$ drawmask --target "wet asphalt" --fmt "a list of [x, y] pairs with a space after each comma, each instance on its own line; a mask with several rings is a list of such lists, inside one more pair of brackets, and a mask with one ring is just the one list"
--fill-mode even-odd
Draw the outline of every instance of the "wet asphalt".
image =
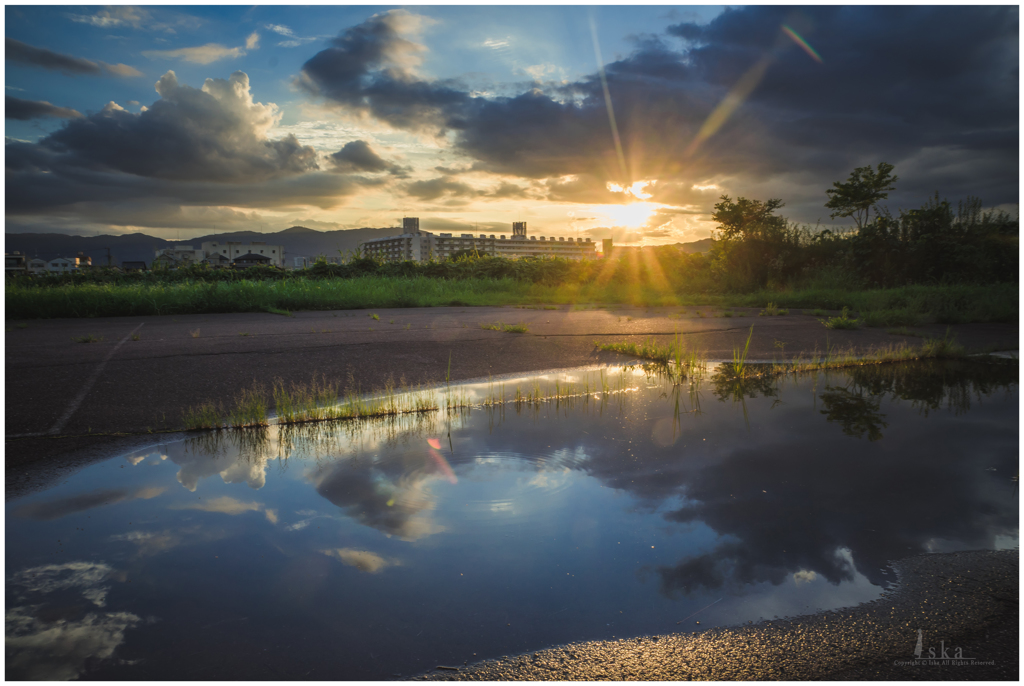
[[[903, 343], [918, 345], [927, 337], [944, 337], [946, 325], [911, 327], [916, 336], [895, 335], [878, 328], [830, 331], [814, 316], [795, 309], [785, 316], [758, 316], [759, 309], [700, 307], [645, 308], [617, 307], [581, 309], [561, 308], [455, 307], [299, 312], [290, 317], [259, 313], [5, 321], [5, 466], [7, 498], [50, 483], [65, 471], [155, 439], [154, 434], [181, 430], [185, 409], [209, 401], [229, 406], [238, 393], [257, 382], [269, 386], [278, 378], [288, 384], [322, 376], [369, 392], [391, 379], [418, 385], [455, 381], [605, 363], [625, 363], [635, 358], [595, 349], [595, 343], [655, 340], [665, 344], [678, 335], [687, 347], [705, 352], [710, 359], [731, 359], [735, 347], [743, 348], [752, 327], [749, 360], [781, 359], [834, 347], [859, 351]], [[948, 327], [956, 340], [973, 351], [1015, 350], [1019, 344], [1016, 324], [973, 324]], [[481, 328], [496, 323], [527, 325], [527, 333], [509, 333]]]
[[[821, 680], [1019, 680], [1019, 551], [1004, 551], [978, 551], [917, 556], [893, 564], [900, 583], [877, 600], [846, 609], [729, 628], [618, 640], [576, 643], [522, 655], [463, 666], [441, 665], [416, 680], [548, 681]], [[915, 656], [920, 629], [921, 660]]]
[[[783, 317], [759, 317], [756, 309], [732, 308], [733, 317], [724, 317], [722, 308], [605, 308], [576, 311], [560, 309], [450, 308], [300, 312], [291, 317], [269, 314], [238, 314], [16, 321], [6, 321], [5, 490], [8, 499], [45, 487], [90, 462], [172, 438], [187, 407], [206, 401], [226, 403], [254, 382], [306, 382], [314, 375], [349, 381], [364, 391], [380, 387], [389, 378], [414, 384], [464, 380], [594, 364], [626, 362], [633, 358], [596, 350], [595, 342], [641, 341], [651, 336], [664, 344], [678, 334], [688, 346], [705, 352], [710, 359], [730, 359], [734, 348], [743, 346], [753, 324], [749, 360], [773, 360], [834, 347], [858, 351], [945, 335], [946, 325], [910, 327], [918, 336], [893, 335], [880, 328], [829, 332], [816, 317], [795, 310]], [[1018, 679], [1018, 552], [959, 553], [915, 558], [899, 563], [900, 589], [855, 609], [726, 629], [570, 645], [502, 660], [433, 671], [422, 679], [546, 680], [827, 679]], [[951, 334], [972, 352], [1018, 349], [1017, 324], [975, 324], [949, 327]], [[919, 628], [926, 646], [958, 646], [978, 664], [899, 664], [912, 658]], [[481, 324], [526, 324], [525, 335], [485, 330]]]

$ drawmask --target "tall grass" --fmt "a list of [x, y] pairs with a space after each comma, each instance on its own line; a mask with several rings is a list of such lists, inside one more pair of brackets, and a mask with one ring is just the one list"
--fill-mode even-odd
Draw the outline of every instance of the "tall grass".
[[678, 381], [688, 378], [699, 377], [706, 371], [707, 363], [706, 355], [694, 349], [687, 349], [681, 337], [677, 332], [673, 341], [667, 345], [660, 344], [652, 336], [639, 343], [627, 342], [603, 344], [595, 341], [595, 346], [600, 350], [615, 352], [653, 361], [661, 365], [668, 376]]

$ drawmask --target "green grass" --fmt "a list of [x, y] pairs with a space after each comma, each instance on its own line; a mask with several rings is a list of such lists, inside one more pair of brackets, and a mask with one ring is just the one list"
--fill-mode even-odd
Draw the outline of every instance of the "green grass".
[[754, 328], [752, 325], [742, 352], [739, 348], [734, 348], [733, 353], [733, 358], [732, 367], [734, 374], [741, 377], [746, 367], [746, 361]]
[[839, 317], [830, 317], [826, 320], [820, 320], [827, 329], [840, 329], [851, 330], [860, 328], [861, 324], [859, 320], [849, 317], [849, 309], [844, 306]]
[[287, 310], [267, 305], [260, 308], [265, 312], [278, 315], [290, 317], [294, 317], [293, 313]]
[[771, 377], [818, 370], [908, 361], [922, 359], [960, 359], [967, 355], [965, 348], [956, 342], [948, 329], [945, 335], [942, 339], [928, 339], [919, 346], [911, 346], [904, 343], [882, 347], [860, 353], [853, 349], [840, 350], [835, 347], [828, 347], [824, 353], [814, 353], [810, 355], [797, 357], [791, 360], [764, 364], [737, 364], [734, 353], [734, 363], [720, 366], [721, 373], [737, 379], [760, 377]]
[[96, 336], [92, 334], [89, 334], [84, 336], [78, 337], [72, 337], [72, 341], [80, 343], [87, 343], [100, 342], [104, 340], [104, 337], [100, 336]]
[[375, 313], [372, 313], [368, 316], [370, 316], [370, 318], [376, 321], [379, 321], [379, 315]]
[[595, 347], [601, 350], [615, 352], [653, 361], [665, 367], [671, 377], [680, 380], [691, 377], [702, 375], [706, 369], [707, 361], [704, 354], [692, 349], [687, 350], [678, 332], [673, 341], [667, 345], [663, 345], [657, 342], [652, 336], [639, 343], [630, 342], [612, 343], [602, 343], [595, 341]]
[[150, 315], [173, 315], [234, 312], [299, 311], [444, 306], [521, 306], [556, 310], [558, 305], [702, 306], [762, 308], [767, 301], [779, 308], [838, 310], [844, 307], [860, 313], [889, 313], [873, 315], [884, 326], [910, 324], [910, 316], [941, 323], [1018, 321], [1018, 284], [972, 285], [919, 285], [885, 289], [813, 288], [756, 291], [743, 294], [685, 292], [686, 283], [664, 291], [615, 279], [604, 282], [598, 279], [582, 283], [535, 283], [507, 278], [471, 278], [456, 280], [426, 277], [373, 276], [317, 279], [300, 276], [281, 280], [185, 281], [122, 283], [26, 283], [11, 279], [5, 285], [6, 319], [15, 320]]
[[768, 302], [767, 306], [759, 313], [759, 316], [782, 316], [788, 314], [790, 310], [780, 308], [772, 302]]
[[487, 330], [503, 331], [509, 333], [528, 333], [528, 327], [524, 324], [506, 324], [499, 322], [495, 323], [484, 323], [480, 325], [482, 329]]

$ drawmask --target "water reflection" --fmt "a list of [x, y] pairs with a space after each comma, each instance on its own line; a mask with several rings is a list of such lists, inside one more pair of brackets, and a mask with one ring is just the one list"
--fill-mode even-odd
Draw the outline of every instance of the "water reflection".
[[136, 627], [143, 620], [131, 612], [102, 612], [110, 589], [109, 582], [119, 575], [108, 564], [77, 561], [64, 564], [51, 564], [25, 569], [8, 578], [5, 623], [6, 679], [63, 680], [78, 678], [84, 671], [88, 662], [109, 659], [123, 642], [126, 630]]
[[[182, 675], [172, 649], [189, 630], [232, 620], [230, 651], [197, 634], [189, 649], [201, 654], [249, 656], [262, 665], [264, 649], [285, 623], [294, 642], [308, 647], [302, 663], [343, 665], [349, 678], [378, 678], [455, 659], [500, 655], [560, 642], [684, 629], [676, 622], [699, 611], [702, 627], [864, 601], [890, 582], [886, 562], [918, 552], [1017, 545], [1017, 365], [957, 362], [878, 366], [794, 377], [735, 380], [714, 372], [701, 384], [676, 385], [649, 367], [553, 373], [542, 379], [471, 385], [459, 391], [478, 404], [456, 412], [203, 433], [88, 469], [55, 490], [8, 508], [8, 673], [73, 678], [102, 657], [95, 678], [170, 678]], [[120, 584], [115, 566], [147, 584]], [[233, 679], [260, 675], [233, 663]], [[116, 659], [149, 661], [121, 667]], [[161, 616], [152, 626], [138, 617]]]

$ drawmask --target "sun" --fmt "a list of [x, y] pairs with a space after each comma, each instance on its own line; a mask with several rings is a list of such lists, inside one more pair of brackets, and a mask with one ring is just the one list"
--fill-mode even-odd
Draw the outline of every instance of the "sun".
[[592, 206], [591, 210], [596, 214], [605, 215], [613, 226], [623, 226], [631, 228], [637, 228], [645, 226], [651, 217], [660, 206], [656, 203], [644, 202], [637, 202], [623, 205], [604, 205]]

